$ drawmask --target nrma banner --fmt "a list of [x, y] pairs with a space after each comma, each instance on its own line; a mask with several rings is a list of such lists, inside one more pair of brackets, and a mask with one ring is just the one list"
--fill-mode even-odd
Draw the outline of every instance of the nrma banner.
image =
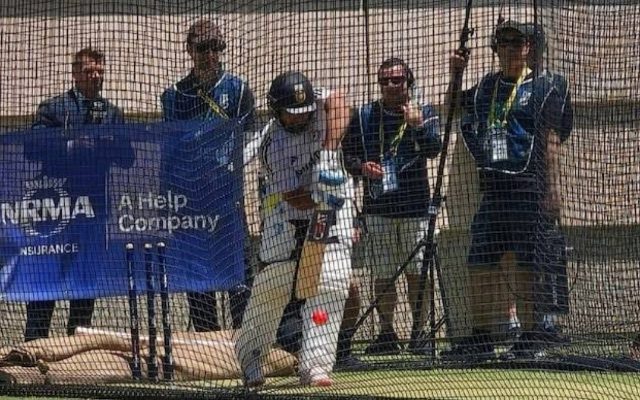
[[189, 291], [226, 290], [244, 281], [243, 243], [245, 234], [242, 202], [242, 131], [237, 121], [111, 125], [90, 125], [64, 130], [56, 128], [24, 131], [0, 136], [0, 170], [2, 182], [0, 186], [0, 300], [23, 301], [92, 298], [127, 294], [128, 287], [128, 267], [125, 246], [133, 243], [132, 263], [137, 288], [141, 293], [146, 289], [145, 263], [152, 259], [157, 280], [159, 243], [164, 244], [169, 289], [174, 292]]

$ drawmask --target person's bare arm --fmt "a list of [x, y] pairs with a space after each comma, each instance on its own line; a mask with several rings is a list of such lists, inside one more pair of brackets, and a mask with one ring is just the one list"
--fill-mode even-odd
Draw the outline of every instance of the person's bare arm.
[[282, 196], [283, 200], [285, 201], [293, 207], [300, 210], [306, 210], [315, 208], [315, 203], [312, 199], [311, 192], [307, 191], [302, 188], [299, 188], [292, 191], [283, 193]]
[[461, 93], [457, 93], [456, 105], [451, 103], [453, 103], [454, 87], [457, 75], [463, 73], [466, 68], [468, 63], [468, 59], [469, 55], [464, 53], [457, 49], [451, 56], [449, 61], [450, 63], [450, 76], [448, 88], [447, 90], [445, 103], [448, 110], [451, 106], [455, 106], [457, 111], [459, 102], [461, 98]]
[[335, 90], [330, 94], [325, 103], [325, 107], [327, 115], [327, 132], [323, 147], [327, 150], [337, 150], [340, 146], [343, 137], [347, 131], [349, 125], [350, 115], [350, 108], [347, 106], [345, 94], [340, 90]]
[[560, 160], [561, 142], [559, 136], [553, 129], [549, 129], [546, 134], [546, 148], [545, 159], [547, 182], [547, 191], [544, 198], [544, 210], [553, 220], [559, 220], [561, 216], [561, 208], [562, 204], [560, 180]]

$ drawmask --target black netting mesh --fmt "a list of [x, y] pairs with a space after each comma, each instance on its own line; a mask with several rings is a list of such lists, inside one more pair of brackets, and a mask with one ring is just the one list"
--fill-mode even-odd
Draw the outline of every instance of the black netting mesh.
[[637, 399], [640, 364], [640, 225], [640, 98], [640, 6], [635, 1], [235, 1], [6, 1], [0, 6], [0, 392], [7, 395], [103, 398], [236, 397], [246, 395], [277, 397], [532, 398]]

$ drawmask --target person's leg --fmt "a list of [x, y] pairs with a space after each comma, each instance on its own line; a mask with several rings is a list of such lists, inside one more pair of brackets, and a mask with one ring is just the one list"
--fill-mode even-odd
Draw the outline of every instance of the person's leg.
[[518, 311], [517, 302], [515, 296], [510, 296], [506, 312], [506, 317], [507, 321], [506, 326], [506, 332], [509, 339], [513, 340], [518, 338], [521, 334], [522, 329], [520, 320], [518, 316]]
[[556, 225], [550, 221], [542, 224], [538, 227], [540, 231], [537, 236], [535, 254], [535, 264], [534, 269], [537, 273], [535, 291], [536, 295], [535, 316], [537, 328], [547, 336], [550, 341], [566, 342], [569, 338], [562, 336], [559, 317], [569, 312], [567, 268], [568, 260], [567, 243], [565, 237]]
[[531, 359], [538, 358], [544, 348], [543, 343], [539, 335], [537, 321], [536, 323], [535, 309], [537, 301], [535, 290], [537, 274], [532, 271], [531, 268], [521, 267], [516, 271], [516, 290], [519, 304], [518, 313], [522, 327], [522, 333], [518, 339], [514, 344], [502, 357], [507, 360], [520, 359]]
[[428, 283], [425, 289], [422, 301], [422, 306], [420, 310], [417, 309], [420, 284], [420, 274], [406, 273], [408, 296], [409, 303], [413, 320], [419, 320], [417, 331], [412, 331], [408, 350], [414, 353], [426, 354], [431, 352], [430, 342], [425, 339], [425, 335], [423, 331], [426, 323], [426, 318], [429, 314], [430, 294]]
[[508, 277], [503, 272], [500, 267], [494, 267], [492, 268], [473, 268], [470, 270], [471, 282], [471, 293], [470, 302], [472, 306], [473, 324], [476, 330], [490, 334], [495, 334], [499, 329], [500, 324], [503, 320], [504, 311], [508, 305], [508, 285], [507, 281]]
[[640, 334], [638, 334], [633, 340], [631, 343], [629, 350], [629, 357], [637, 361], [640, 361]]
[[[426, 248], [423, 246], [406, 268], [405, 273], [407, 284], [407, 293], [412, 319], [412, 329], [410, 341], [407, 350], [415, 354], [421, 354], [426, 355], [431, 353], [431, 343], [423, 332], [429, 311], [431, 292], [428, 279], [425, 282], [426, 284], [424, 288], [421, 308], [418, 310], [418, 300], [420, 293], [420, 282]], [[425, 237], [428, 221], [422, 218], [404, 218], [399, 228], [399, 262], [404, 263], [420, 244], [420, 241]], [[418, 320], [417, 324], [413, 322]]]
[[500, 333], [506, 335], [508, 341], [512, 341], [517, 339], [521, 334], [522, 330], [522, 326], [518, 310], [518, 303], [521, 303], [517, 288], [517, 271], [520, 257], [517, 254], [522, 245], [522, 241], [531, 240], [516, 232], [520, 227], [526, 226], [525, 222], [519, 224], [518, 219], [521, 217], [516, 213], [510, 213], [506, 219], [517, 226], [508, 226], [512, 224], [505, 224], [502, 241], [502, 245], [511, 250], [501, 258], [500, 266], [507, 279], [508, 287], [508, 297], [504, 312], [504, 320], [500, 327]]
[[376, 295], [380, 296], [380, 301], [377, 308], [380, 321], [380, 329], [381, 335], [390, 334], [394, 333], [394, 317], [397, 300], [397, 292], [395, 283], [391, 278], [382, 277], [376, 278], [375, 285], [375, 291]]
[[187, 296], [189, 307], [189, 313], [191, 322], [195, 331], [200, 332], [216, 331], [221, 329], [219, 322], [218, 324], [216, 293], [212, 292], [200, 293], [202, 292], [188, 292]]
[[523, 332], [532, 332], [536, 329], [535, 306], [537, 301], [535, 297], [535, 290], [534, 292], [536, 274], [528, 268], [519, 267], [516, 272], [516, 286], [517, 296], [520, 301], [520, 306], [518, 312], [522, 327]]
[[71, 300], [70, 303], [69, 318], [67, 328], [67, 334], [70, 336], [74, 335], [78, 326], [87, 327], [91, 326], [92, 317], [94, 309], [95, 299], [80, 299], [78, 300]]
[[345, 304], [349, 291], [351, 271], [350, 246], [346, 246], [340, 243], [333, 243], [326, 246], [323, 258], [322, 269], [317, 295], [307, 299], [302, 311], [303, 329], [302, 347], [300, 353], [300, 367], [301, 383], [316, 386], [328, 386], [333, 384], [329, 375], [333, 368], [335, 362], [339, 330], [343, 319]]
[[474, 217], [471, 227], [471, 243], [468, 256], [469, 288], [468, 295], [470, 308], [472, 332], [470, 336], [462, 338], [450, 352], [443, 352], [443, 357], [450, 354], [453, 358], [464, 361], [468, 359], [486, 359], [495, 357], [491, 334], [496, 320], [501, 320], [508, 303], [504, 281], [504, 276], [500, 270], [500, 261], [504, 254], [503, 237], [502, 208], [501, 204], [485, 195]]
[[[519, 314], [519, 308], [518, 303], [521, 303], [521, 298], [518, 292], [518, 261], [514, 252], [506, 252], [500, 260], [500, 268], [505, 284], [504, 290], [506, 297], [504, 304], [504, 310], [501, 319], [496, 320], [496, 330], [499, 335], [506, 336], [507, 340], [512, 340], [516, 338], [520, 335], [522, 329], [521, 318]], [[527, 312], [523, 308], [522, 312]]]
[[374, 296], [379, 298], [377, 308], [380, 326], [379, 334], [372, 344], [365, 349], [365, 354], [398, 354], [400, 350], [399, 342], [394, 330], [394, 317], [397, 300], [396, 284], [391, 278], [399, 265], [396, 264], [397, 243], [397, 230], [393, 219], [376, 216], [367, 216], [367, 226], [369, 230], [369, 242], [367, 256], [371, 266], [374, 278]]
[[271, 264], [265, 267], [256, 277], [252, 291], [244, 317], [241, 329], [237, 331], [236, 353], [241, 366], [244, 381], [247, 386], [258, 386], [264, 383], [264, 378], [262, 370], [262, 360], [275, 340], [278, 327], [285, 308], [291, 297], [292, 284], [296, 266], [296, 261], [286, 261]]
[[[470, 302], [472, 313], [474, 343], [476, 347], [474, 350], [482, 355], [489, 357], [494, 357], [494, 339], [495, 335], [499, 330], [500, 325], [504, 319], [504, 311], [508, 305], [508, 277], [504, 273], [501, 266], [493, 266], [485, 268], [470, 268], [471, 290]], [[507, 256], [507, 263], [509, 259]]]
[[353, 330], [358, 320], [359, 315], [360, 311], [361, 302], [359, 290], [358, 286], [352, 279], [349, 289], [348, 297], [346, 301], [345, 306], [341, 327], [341, 331], [350, 332], [353, 334]]
[[33, 301], [26, 304], [26, 317], [25, 342], [37, 339], [48, 337], [50, 325], [55, 305], [55, 301]]
[[566, 276], [566, 244], [562, 235], [553, 222], [539, 218], [537, 207], [527, 212], [515, 213], [513, 220], [519, 221], [518, 226], [512, 228], [516, 237], [518, 265], [516, 276], [516, 295], [518, 299], [518, 313], [522, 327], [522, 334], [505, 356], [509, 358], [538, 358], [544, 356], [544, 350], [550, 346], [564, 343], [568, 340], [561, 335], [555, 324], [558, 313], [568, 310]]
[[242, 323], [243, 315], [250, 297], [251, 291], [249, 286], [242, 284], [240, 284], [228, 291], [229, 296], [230, 310], [232, 322], [232, 329], [239, 329]]
[[491, 332], [496, 315], [500, 315], [503, 310], [497, 305], [497, 298], [501, 285], [496, 281], [500, 279], [501, 274], [497, 267], [487, 267], [472, 266], [468, 267], [469, 275], [469, 299], [472, 329], [472, 335], [459, 339], [450, 350], [441, 352], [441, 357], [446, 360], [462, 362], [477, 361], [483, 361], [495, 357], [494, 348], [492, 341]]
[[357, 284], [352, 280], [349, 289], [349, 293], [345, 304], [345, 308], [338, 337], [338, 343], [336, 355], [336, 367], [344, 370], [349, 369], [360, 369], [366, 366], [363, 362], [356, 358], [352, 354], [352, 341], [356, 331], [355, 326], [358, 320], [361, 304], [359, 289]]
[[230, 306], [231, 310], [232, 325], [233, 329], [239, 329], [242, 323], [242, 319], [248, 303], [251, 294], [251, 290], [255, 273], [255, 269], [259, 264], [259, 259], [258, 255], [260, 246], [260, 241], [259, 236], [249, 235], [244, 244], [245, 250], [245, 279], [244, 284], [240, 284], [229, 291]]

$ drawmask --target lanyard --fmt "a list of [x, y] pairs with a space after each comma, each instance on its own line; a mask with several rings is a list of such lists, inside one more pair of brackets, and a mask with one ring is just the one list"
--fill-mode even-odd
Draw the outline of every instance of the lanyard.
[[[389, 151], [394, 156], [396, 155], [399, 144], [403, 137], [406, 130], [407, 124], [405, 121], [400, 126], [394, 138], [392, 139]], [[379, 131], [380, 153], [380, 160], [384, 159], [384, 138], [385, 134], [384, 131], [383, 110], [383, 106], [381, 101], [379, 101], [380, 110]]]
[[[498, 122], [500, 127], [505, 127], [507, 124], [507, 117], [512, 107], [517, 95], [517, 91], [527, 75], [531, 72], [526, 66], [522, 71], [516, 83], [507, 99], [504, 104], [503, 110], [503, 116], [502, 120]], [[498, 78], [495, 84], [491, 102], [488, 123], [489, 126], [493, 126], [496, 125], [496, 121], [498, 120], [496, 108], [498, 90], [500, 78]]]
[[197, 94], [202, 100], [206, 102], [212, 112], [218, 116], [224, 119], [230, 119], [226, 113], [215, 101], [210, 95], [200, 88], [197, 90]]

